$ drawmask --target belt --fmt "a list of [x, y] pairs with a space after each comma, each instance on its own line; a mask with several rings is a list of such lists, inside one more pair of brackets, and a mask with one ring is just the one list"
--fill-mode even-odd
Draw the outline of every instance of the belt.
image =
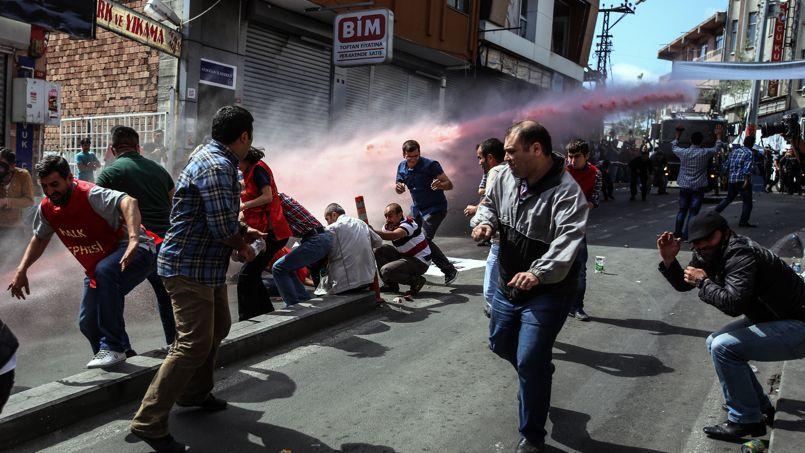
[[324, 233], [325, 229], [322, 227], [316, 227], [312, 229], [303, 234], [303, 235], [299, 238], [303, 240], [311, 238], [313, 236]]

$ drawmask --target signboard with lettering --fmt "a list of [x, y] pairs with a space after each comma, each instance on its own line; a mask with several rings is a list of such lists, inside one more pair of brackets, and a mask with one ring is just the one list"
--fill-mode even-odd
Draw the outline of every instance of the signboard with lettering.
[[334, 25], [333, 61], [336, 66], [353, 66], [371, 64], [379, 64], [390, 62], [393, 57], [393, 29], [394, 17], [393, 12], [387, 9], [378, 9], [340, 14], [335, 18]]
[[182, 37], [179, 32], [167, 26], [149, 18], [129, 8], [109, 0], [97, 0], [97, 25], [108, 30], [141, 43], [148, 46], [177, 57], [181, 56]]
[[34, 138], [33, 135], [33, 124], [25, 124], [17, 123], [15, 155], [16, 153], [16, 165], [21, 168], [31, 171], [32, 167]]
[[[779, 10], [777, 14], [774, 18], [774, 28], [772, 48], [772, 52], [770, 61], [775, 62], [783, 61], [784, 45], [784, 41], [786, 29], [786, 21], [789, 4], [781, 2], [778, 6]], [[767, 97], [776, 97], [779, 93], [779, 80], [771, 80], [768, 82]]]
[[200, 64], [199, 83], [234, 90], [236, 85], [236, 76], [237, 68], [234, 66], [202, 58]]

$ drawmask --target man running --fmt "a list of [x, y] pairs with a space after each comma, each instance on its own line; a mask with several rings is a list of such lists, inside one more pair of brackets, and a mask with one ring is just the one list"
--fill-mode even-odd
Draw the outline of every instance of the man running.
[[447, 215], [447, 201], [444, 191], [453, 189], [453, 184], [444, 172], [439, 162], [422, 157], [419, 143], [414, 140], [409, 140], [404, 143], [402, 148], [404, 160], [398, 165], [396, 180], [396, 192], [401, 195], [406, 189], [410, 191], [413, 203], [411, 209], [412, 216], [421, 224], [431, 249], [433, 262], [442, 272], [445, 276], [445, 284], [450, 284], [456, 279], [458, 272], [439, 248], [432, 242], [438, 228]]

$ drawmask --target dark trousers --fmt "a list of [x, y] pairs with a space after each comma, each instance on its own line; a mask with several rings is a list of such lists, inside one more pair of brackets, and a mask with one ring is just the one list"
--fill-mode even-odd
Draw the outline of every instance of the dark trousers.
[[423, 229], [431, 251], [431, 258], [434, 264], [445, 274], [455, 269], [445, 255], [433, 241], [433, 239], [440, 225], [446, 216], [446, 212], [439, 212], [426, 215], [421, 218]]
[[614, 199], [614, 186], [612, 178], [608, 174], [603, 177], [602, 189], [605, 200], [610, 199]]
[[391, 245], [386, 244], [375, 249], [375, 257], [381, 278], [386, 285], [392, 286], [401, 284], [406, 285], [413, 285], [428, 269], [429, 265], [415, 257], [407, 257], [402, 255]]
[[566, 320], [572, 301], [573, 295], [562, 295], [542, 294], [524, 302], [512, 304], [498, 288], [492, 303], [489, 344], [492, 351], [512, 364], [517, 372], [519, 380], [519, 433], [525, 438], [535, 443], [541, 443], [546, 435], [545, 426], [550, 404], [552, 377], [555, 368], [552, 362], [552, 349], [556, 338]]
[[9, 398], [11, 391], [13, 387], [15, 374], [13, 369], [8, 372], [0, 375], [0, 413], [7, 402]]
[[266, 249], [256, 256], [254, 260], [244, 265], [239, 273], [237, 285], [238, 311], [238, 319], [241, 321], [274, 311], [274, 307], [270, 299], [270, 295], [262, 279], [262, 274], [273, 256], [286, 245], [288, 239], [280, 240], [266, 240]]
[[704, 196], [704, 189], [698, 189], [696, 190], [684, 188], [680, 188], [679, 193], [679, 210], [676, 219], [674, 234], [678, 237], [687, 238], [688, 230], [688, 225], [691, 219], [698, 214], [701, 208]]
[[740, 194], [742, 198], [742, 208], [739, 225], [744, 225], [748, 223], [750, 218], [753, 205], [752, 196], [752, 184], [746, 184], [743, 182], [739, 182], [735, 183], [729, 183], [727, 195], [715, 209], [716, 212], [720, 213]]
[[584, 299], [586, 291], [586, 280], [587, 270], [588, 252], [586, 238], [586, 234], [585, 236], [582, 245], [578, 253], [576, 260], [580, 265], [578, 288], [571, 310], [583, 309], [584, 305]]
[[641, 199], [645, 201], [648, 193], [650, 189], [648, 182], [648, 176], [638, 175], [632, 175], [630, 182], [630, 187], [631, 197], [634, 198], [638, 191], [638, 181], [640, 185]]
[[[155, 261], [153, 272], [146, 278], [154, 291], [156, 298], [158, 311], [163, 328], [166, 344], [172, 344], [175, 338], [176, 333], [175, 322], [171, 300], [162, 280], [158, 275]], [[156, 247], [156, 254], [158, 256], [161, 244]]]

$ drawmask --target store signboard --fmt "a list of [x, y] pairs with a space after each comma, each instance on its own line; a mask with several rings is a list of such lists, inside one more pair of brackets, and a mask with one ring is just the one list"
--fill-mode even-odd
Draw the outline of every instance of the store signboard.
[[337, 66], [353, 66], [371, 64], [380, 64], [392, 61], [393, 57], [393, 29], [394, 17], [393, 12], [387, 9], [375, 9], [341, 14], [336, 17], [334, 24], [333, 63]]
[[176, 57], [180, 57], [182, 45], [182, 35], [176, 30], [145, 16], [137, 11], [108, 0], [97, 0], [97, 25], [105, 29]]

